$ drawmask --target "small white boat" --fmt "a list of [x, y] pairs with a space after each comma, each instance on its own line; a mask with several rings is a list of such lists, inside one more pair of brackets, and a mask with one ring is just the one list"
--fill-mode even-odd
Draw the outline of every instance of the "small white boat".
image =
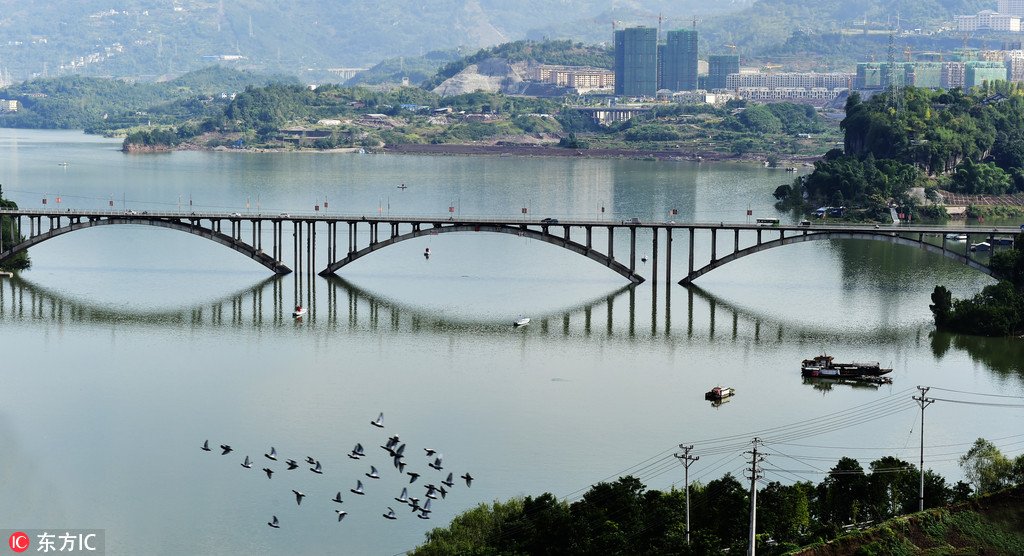
[[966, 234], [962, 234], [950, 233], [944, 237], [949, 240], [964, 241], [968, 239]]
[[292, 314], [293, 317], [297, 318], [301, 317], [305, 315], [307, 311], [304, 307], [300, 306], [296, 306], [296, 307]]
[[983, 241], [978, 243], [972, 244], [970, 248], [971, 251], [982, 252], [991, 250], [991, 244]]
[[520, 318], [515, 321], [514, 321], [513, 325], [514, 327], [518, 327], [523, 326], [529, 324], [531, 319], [528, 317], [520, 317]]

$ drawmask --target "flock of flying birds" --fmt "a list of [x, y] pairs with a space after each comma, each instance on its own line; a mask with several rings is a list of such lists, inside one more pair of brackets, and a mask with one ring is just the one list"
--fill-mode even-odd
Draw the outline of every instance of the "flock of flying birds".
[[[386, 442], [380, 446], [389, 456], [395, 469], [409, 477], [409, 481], [395, 501], [410, 506], [419, 519], [429, 519], [432, 501], [439, 498], [444, 499], [449, 491], [455, 486], [454, 473], [450, 472], [436, 485], [425, 481], [420, 485], [425, 489], [424, 498], [421, 505], [421, 498], [409, 495], [409, 489], [422, 475], [412, 470], [406, 471], [407, 464], [405, 457], [406, 444], [401, 442], [396, 434], [389, 437]], [[444, 476], [443, 457], [436, 450], [424, 448], [429, 467]], [[361, 443], [357, 443], [347, 457], [359, 461], [367, 455]], [[320, 461], [306, 456], [305, 463], [310, 465], [309, 471], [319, 475], [324, 474]], [[362, 479], [356, 479], [356, 487], [349, 489], [352, 494], [362, 496], [366, 494]], [[370, 470], [364, 474], [370, 480], [380, 479], [380, 473], [375, 465], [370, 465]], [[286, 471], [294, 471], [302, 465], [293, 459], [285, 459]], [[393, 507], [387, 506], [387, 511], [381, 515], [390, 520], [399, 519]], [[274, 462], [279, 461], [276, 449], [272, 446], [269, 452], [264, 454], [267, 459]], [[241, 465], [244, 469], [252, 469], [256, 463], [247, 454]], [[305, 493], [292, 489], [297, 505], [301, 506]], [[374, 427], [383, 428], [383, 412], [376, 419], [370, 422]], [[220, 444], [221, 455], [227, 455], [234, 450], [230, 445]], [[459, 477], [465, 482], [469, 488], [474, 478], [467, 472]], [[335, 510], [339, 523], [345, 518], [348, 512], [340, 508]], [[280, 528], [280, 522], [275, 514], [267, 525], [273, 528]], [[261, 468], [269, 480], [277, 471], [270, 467]], [[339, 504], [343, 503], [341, 490], [331, 500]], [[200, 448], [204, 451], [213, 451], [207, 439]]]

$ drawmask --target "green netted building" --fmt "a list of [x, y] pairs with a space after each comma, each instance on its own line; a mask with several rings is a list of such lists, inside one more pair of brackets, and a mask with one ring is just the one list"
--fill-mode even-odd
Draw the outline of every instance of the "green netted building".
[[658, 60], [657, 29], [641, 27], [618, 30], [614, 32], [615, 58], [615, 95], [656, 97], [658, 85]]
[[1005, 64], [1001, 62], [973, 61], [966, 63], [964, 78], [964, 88], [978, 87], [982, 86], [986, 81], [990, 82], [998, 80], [1007, 80], [1007, 72]]

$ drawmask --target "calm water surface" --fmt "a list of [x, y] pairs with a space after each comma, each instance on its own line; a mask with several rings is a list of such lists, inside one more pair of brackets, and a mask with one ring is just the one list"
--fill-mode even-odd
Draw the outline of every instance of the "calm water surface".
[[[547, 244], [500, 234], [445, 234], [401, 243], [361, 259], [330, 279], [318, 277], [326, 248], [312, 270], [273, 279], [261, 265], [203, 239], [150, 227], [111, 226], [68, 234], [32, 248], [33, 269], [0, 283], [0, 447], [0, 528], [105, 529], [108, 553], [395, 554], [420, 544], [426, 531], [481, 503], [549, 492], [572, 501], [597, 482], [632, 473], [652, 488], [682, 487], [684, 470], [672, 456], [679, 443], [695, 444], [691, 479], [706, 482], [729, 472], [740, 477], [751, 438], [765, 438], [767, 480], [818, 482], [841, 455], [856, 457], [864, 464], [890, 453], [916, 463], [920, 428], [915, 386], [928, 385], [937, 399], [1007, 402], [961, 392], [1024, 396], [1021, 342], [935, 335], [927, 305], [937, 283], [964, 297], [993, 282], [989, 278], [921, 250], [863, 242], [816, 242], [767, 251], [708, 273], [690, 290], [674, 284], [686, 272], [686, 240], [675, 236], [671, 282], [664, 281], [664, 234], [658, 279], [631, 288], [617, 275], [593, 262]], [[747, 212], [775, 216], [770, 191], [793, 176], [758, 168], [626, 161], [209, 152], [124, 156], [113, 141], [68, 132], [0, 131], [0, 178], [5, 196], [22, 206], [73, 208], [310, 213], [447, 215], [501, 217], [595, 218], [743, 222]], [[979, 435], [993, 440], [1010, 456], [1024, 450], [1020, 408], [938, 401], [927, 410], [925, 464], [955, 482], [962, 477], [955, 461]], [[824, 350], [842, 360], [878, 360], [894, 367], [892, 385], [803, 384], [798, 362]], [[395, 500], [404, 485], [423, 500], [423, 483], [439, 484], [450, 470], [458, 481], [424, 522]], [[405, 462], [423, 476], [412, 486], [380, 447], [394, 433], [407, 445]], [[738, 389], [735, 398], [716, 408], [702, 398], [716, 384]], [[285, 470], [284, 458], [320, 460], [324, 474]], [[428, 468], [424, 447], [443, 453], [444, 473]], [[198, 449], [205, 440], [235, 448], [227, 456]], [[370, 453], [359, 462], [346, 456], [357, 441]], [[301, 302], [310, 313], [298, 322], [289, 313]], [[640, 237], [638, 254], [650, 254], [650, 235]], [[509, 325], [520, 314], [534, 319], [526, 328]], [[477, 478], [469, 489], [457, 477], [467, 471]], [[390, 505], [399, 513], [395, 522], [380, 517]], [[358, 478], [365, 484], [366, 496], [351, 494]], [[239, 466], [247, 454], [257, 462], [251, 470]], [[615, 247], [620, 258], [629, 252], [621, 237]], [[369, 424], [384, 411], [384, 430]], [[281, 462], [262, 456], [275, 446]], [[297, 506], [292, 488], [308, 494]], [[710, 250], [698, 241], [697, 260]], [[382, 478], [366, 478], [372, 464]], [[282, 528], [266, 526], [275, 514]], [[350, 513], [338, 524], [338, 507]], [[344, 505], [330, 500], [340, 490]]]

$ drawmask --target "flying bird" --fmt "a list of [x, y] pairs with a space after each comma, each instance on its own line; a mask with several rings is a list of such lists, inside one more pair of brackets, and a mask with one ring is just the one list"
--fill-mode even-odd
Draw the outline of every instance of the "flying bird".
[[265, 454], [265, 458], [266, 457], [272, 460], [277, 461], [277, 457], [276, 450], [272, 445], [270, 452]]
[[400, 457], [395, 457], [394, 460], [394, 464], [397, 469], [401, 472], [403, 472], [406, 465], [406, 463], [402, 461], [401, 461]]
[[416, 517], [419, 517], [421, 519], [429, 519], [429, 517], [428, 513], [424, 512], [422, 513], [421, 513]]
[[332, 500], [335, 502], [339, 503], [343, 503], [343, 501], [341, 498], [341, 494], [339, 490], [336, 495]]
[[400, 497], [396, 497], [395, 500], [401, 503], [408, 503], [409, 501], [407, 493], [407, 488], [403, 488]]
[[303, 499], [306, 495], [296, 490], [292, 489], [293, 494], [294, 493], [296, 497], [297, 505], [301, 505], [302, 498]]
[[436, 499], [436, 494], [435, 494], [437, 491], [435, 486], [431, 484], [429, 484], [424, 486], [428, 489], [425, 496], [429, 499]]
[[410, 476], [410, 484], [414, 483], [416, 480], [420, 475], [419, 473], [413, 472], [407, 472], [406, 474]]
[[435, 458], [434, 462], [428, 464], [428, 466], [439, 471], [443, 469], [442, 464], [442, 457], [443, 456], [439, 455]]
[[349, 490], [355, 494], [360, 495], [364, 495], [365, 493], [363, 489], [363, 485], [361, 482], [361, 480], [357, 480], [357, 484], [356, 488]]
[[315, 467], [310, 468], [311, 471], [318, 474], [322, 474], [322, 470], [321, 465], [319, 461], [316, 461], [316, 463]]
[[299, 465], [298, 464], [295, 460], [289, 459], [285, 461], [288, 466], [288, 470], [292, 470], [296, 469]]
[[378, 428], [382, 428], [384, 427], [383, 422], [383, 413], [381, 412], [375, 421], [371, 421], [371, 425], [378, 427]]
[[370, 472], [365, 474], [368, 477], [374, 479], [379, 479], [380, 477], [378, 472], [375, 466], [371, 465], [371, 469]]
[[436, 452], [437, 451], [429, 448], [424, 448], [427, 457], [433, 456]]
[[429, 514], [431, 511], [430, 507], [431, 505], [431, 500], [427, 500], [424, 505], [420, 509], [420, 511], [424, 514]]
[[209, 447], [208, 440], [205, 440], [203, 446], [200, 448], [204, 451], [211, 451], [211, 449]]
[[315, 463], [316, 461], [315, 459], [310, 456], [307, 456], [306, 460], [306, 464], [307, 463], [311, 465]]
[[398, 518], [395, 514], [394, 510], [390, 507], [388, 507], [388, 512], [381, 515], [386, 518], [390, 520], [394, 520]]
[[364, 449], [361, 443], [357, 443], [349, 455], [350, 458], [354, 459], [358, 459], [365, 455]]
[[438, 493], [439, 491], [443, 500], [446, 496], [447, 491], [446, 491], [444, 487], [443, 486], [438, 488]]
[[449, 487], [449, 488], [453, 487], [453, 473], [450, 472], [447, 476], [447, 478], [446, 479], [441, 481], [442, 484]]
[[473, 480], [473, 478], [467, 471], [467, 473], [461, 476], [460, 478], [464, 479], [466, 483], [467, 487], [470, 487]]
[[253, 464], [250, 459], [247, 455], [244, 461], [241, 465], [246, 468], [252, 468]]
[[335, 510], [338, 515], [338, 521], [341, 522], [347, 514], [347, 512], [343, 510]]
[[272, 521], [267, 523], [269, 526], [273, 528], [279, 528], [279, 524], [277, 516], [273, 516]]
[[268, 479], [271, 479], [274, 472], [272, 469], [268, 468], [263, 468], [263, 470], [267, 475]]
[[225, 455], [234, 450], [229, 445], [223, 444], [219, 446], [222, 450], [222, 455]]

